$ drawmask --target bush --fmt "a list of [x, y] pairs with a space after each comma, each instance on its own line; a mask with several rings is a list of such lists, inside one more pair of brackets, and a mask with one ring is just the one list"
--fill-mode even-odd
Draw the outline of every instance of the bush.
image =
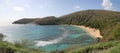
[[31, 41], [27, 40], [22, 40], [21, 41], [17, 41], [13, 44], [17, 47], [22, 48], [30, 47], [28, 46], [33, 46], [35, 43]]
[[2, 41], [4, 37], [4, 35], [0, 33], [0, 41]]
[[120, 38], [120, 24], [117, 24], [113, 30], [113, 38], [119, 40]]

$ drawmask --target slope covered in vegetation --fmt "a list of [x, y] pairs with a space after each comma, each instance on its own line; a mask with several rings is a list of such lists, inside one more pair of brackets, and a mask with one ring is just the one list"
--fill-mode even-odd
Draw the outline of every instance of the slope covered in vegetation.
[[[1, 37], [0, 42], [0, 53], [44, 53], [46, 52], [39, 50], [41, 49], [28, 48], [26, 47], [28, 43], [29, 42], [22, 41], [24, 42], [20, 42], [10, 43], [6, 41], [2, 41], [2, 40], [4, 37], [4, 35], [2, 34], [0, 34], [0, 39]], [[26, 43], [27, 43], [27, 44], [26, 45]]]
[[[34, 22], [33, 20], [30, 22], [27, 22], [23, 24], [29, 23], [33, 22], [32, 23], [40, 25], [59, 25], [57, 24], [61, 25], [63, 24], [74, 25], [83, 25], [89, 27], [95, 28], [100, 30], [101, 34], [103, 37], [102, 41], [106, 41], [119, 39], [119, 33], [120, 35], [119, 31], [120, 33], [119, 29], [120, 30], [119, 26], [120, 28], [120, 12], [111, 11], [103, 10], [83, 10], [85, 11], [81, 11], [73, 13], [66, 15], [56, 18], [53, 16], [47, 17], [49, 18], [34, 19]], [[14, 22], [15, 24], [19, 24], [23, 22], [24, 21], [26, 20], [22, 20], [22, 18], [20, 22], [19, 20]]]
[[[119, 42], [120, 38], [120, 12], [111, 11], [103, 10], [84, 10], [86, 11], [81, 11], [73, 13], [66, 15], [56, 18], [48, 19], [50, 18], [43, 18], [36, 21], [38, 22], [34, 22], [36, 19], [33, 21], [27, 23], [29, 23], [33, 22], [34, 24], [43, 25], [61, 25], [65, 24], [70, 25], [83, 25], [88, 27], [95, 28], [100, 30], [100, 33], [103, 37], [102, 42], [101, 42], [97, 44], [91, 45], [85, 47], [81, 47], [83, 48], [77, 46], [75, 47], [71, 47], [63, 51], [54, 51], [50, 53], [120, 53], [119, 48], [120, 50], [120, 42], [119, 44], [120, 40]], [[17, 24], [22, 23], [20, 22], [16, 23], [14, 24]], [[24, 21], [23, 19], [22, 21]], [[73, 48], [75, 49], [72, 49]]]
[[[84, 46], [84, 47], [77, 47], [77, 48], [76, 47], [73, 49], [73, 47], [69, 48], [63, 51], [55, 51], [54, 53], [60, 53], [60, 52], [63, 52], [63, 53], [120, 53], [120, 50], [119, 49], [120, 49], [120, 41], [109, 41], [109, 42], [102, 42], [103, 43], [93, 44], [94, 45]], [[53, 52], [52, 53], [53, 53]]]
[[58, 23], [58, 21], [56, 17], [52, 16], [47, 16], [49, 17], [39, 18], [31, 18], [33, 19], [28, 18], [24, 18], [13, 22], [13, 24], [27, 24], [31, 23], [32, 24], [45, 25], [57, 25]]
[[[89, 27], [96, 28], [100, 30], [101, 34], [103, 37], [103, 41], [115, 40], [117, 38], [118, 39], [117, 37], [120, 37], [119, 36], [116, 35], [119, 34], [120, 30], [119, 32], [120, 28], [119, 30], [120, 24], [119, 25], [120, 21], [120, 12], [109, 11], [103, 10], [86, 10], [88, 11], [83, 11], [77, 12], [63, 16], [59, 18], [60, 20], [60, 24], [67, 24], [72, 25], [70, 24], [75, 25], [83, 25]], [[117, 36], [115, 39], [114, 35], [115, 36]], [[116, 28], [118, 29], [115, 29]]]

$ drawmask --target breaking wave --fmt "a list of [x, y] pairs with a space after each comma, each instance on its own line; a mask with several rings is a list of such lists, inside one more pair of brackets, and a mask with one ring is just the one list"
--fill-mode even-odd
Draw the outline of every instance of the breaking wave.
[[[67, 37], [69, 33], [67, 32], [69, 31], [65, 31], [62, 35], [62, 36], [52, 40], [44, 41], [34, 41], [37, 43], [36, 46], [44, 46], [52, 44], [55, 44], [60, 42], [65, 38]], [[66, 29], [62, 28], [60, 29], [64, 30]]]

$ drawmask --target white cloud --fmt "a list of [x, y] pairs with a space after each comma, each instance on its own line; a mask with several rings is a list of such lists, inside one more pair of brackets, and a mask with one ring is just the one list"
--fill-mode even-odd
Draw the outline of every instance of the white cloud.
[[12, 8], [15, 10], [18, 11], [24, 11], [24, 9], [22, 7], [16, 6]]
[[112, 2], [109, 0], [103, 0], [102, 4], [102, 8], [103, 6], [105, 10], [114, 10], [114, 8]]
[[76, 6], [73, 8], [77, 9], [80, 9], [80, 6]]

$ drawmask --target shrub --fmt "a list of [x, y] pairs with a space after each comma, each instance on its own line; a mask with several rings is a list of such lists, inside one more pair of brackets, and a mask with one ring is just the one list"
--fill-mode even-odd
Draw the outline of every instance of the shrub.
[[113, 30], [113, 38], [116, 39], [120, 39], [120, 24], [117, 24]]
[[0, 41], [2, 41], [4, 37], [4, 35], [0, 33]]

